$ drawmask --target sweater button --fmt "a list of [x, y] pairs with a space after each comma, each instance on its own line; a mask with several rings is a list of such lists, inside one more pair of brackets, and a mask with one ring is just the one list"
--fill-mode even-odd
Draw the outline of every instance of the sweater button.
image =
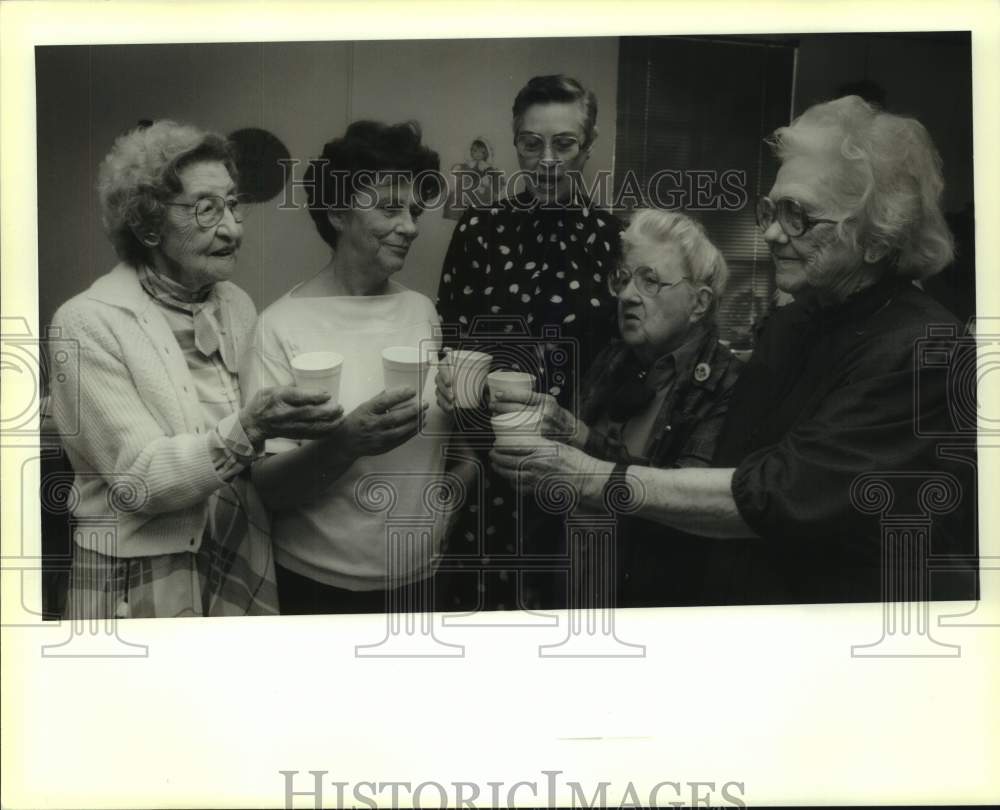
[[190, 541], [189, 545], [194, 546], [196, 542], [196, 540], [193, 536], [190, 540]]

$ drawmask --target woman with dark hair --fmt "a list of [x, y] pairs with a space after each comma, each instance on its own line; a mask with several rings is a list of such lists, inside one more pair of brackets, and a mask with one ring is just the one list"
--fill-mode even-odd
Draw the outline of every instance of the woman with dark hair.
[[[611, 213], [594, 207], [586, 196], [581, 174], [597, 138], [597, 97], [570, 76], [554, 75], [534, 77], [519, 91], [512, 108], [514, 140], [525, 190], [489, 209], [470, 209], [457, 226], [445, 259], [438, 295], [443, 323], [458, 326], [466, 339], [473, 320], [482, 316], [498, 323], [498, 334], [512, 334], [512, 320], [517, 320], [533, 335], [540, 335], [542, 326], [551, 326], [580, 343], [580, 361], [584, 367], [615, 333], [614, 306], [606, 290], [604, 277], [615, 265], [620, 253], [621, 224]], [[567, 403], [572, 396], [572, 378], [560, 384], [552, 383], [546, 392]]]
[[[535, 76], [518, 92], [512, 107], [513, 141], [525, 190], [488, 208], [470, 208], [456, 227], [444, 263], [438, 294], [438, 306], [443, 324], [459, 332], [449, 344], [509, 357], [497, 360], [497, 366], [539, 375], [538, 392], [551, 395], [564, 407], [577, 407], [577, 373], [584, 371], [616, 334], [615, 305], [606, 287], [606, 274], [616, 267], [620, 253], [621, 224], [611, 213], [595, 207], [584, 191], [581, 174], [597, 138], [597, 100], [593, 92], [566, 75]], [[500, 480], [487, 476], [488, 494], [483, 504], [472, 503], [460, 523], [448, 550], [463, 558], [508, 557], [530, 544], [534, 552], [565, 553], [549, 539], [559, 531], [540, 515], [521, 524], [532, 526], [533, 538], [519, 538], [516, 495]], [[517, 571], [497, 570], [488, 575], [484, 592], [479, 595], [456, 594], [451, 605], [498, 609], [559, 604], [563, 601], [552, 578], [532, 575], [526, 587], [530, 594], [523, 601], [518, 594]], [[442, 366], [439, 401], [449, 410], [453, 398], [447, 366]], [[488, 427], [488, 418], [475, 420]]]
[[269, 457], [254, 466], [254, 478], [272, 515], [282, 613], [345, 613], [385, 611], [388, 604], [428, 609], [422, 598], [434, 569], [444, 527], [441, 522], [400, 555], [387, 549], [386, 513], [365, 510], [363, 488], [378, 477], [392, 490], [398, 514], [422, 514], [424, 493], [439, 480], [443, 471], [442, 443], [448, 435], [444, 415], [413, 387], [384, 388], [382, 350], [404, 346], [423, 353], [436, 353], [433, 332], [439, 321], [431, 300], [391, 280], [403, 266], [425, 204], [440, 192], [439, 156], [422, 144], [419, 126], [412, 122], [390, 126], [370, 121], [353, 122], [343, 136], [327, 143], [320, 157], [312, 162], [304, 179], [310, 196], [310, 214], [331, 255], [324, 268], [266, 309], [259, 318], [254, 349], [242, 368], [242, 380], [249, 391], [268, 385], [292, 383], [295, 356], [320, 351], [341, 354], [339, 401], [349, 413], [334, 433], [320, 442], [268, 444]]
[[219, 135], [163, 119], [120, 136], [100, 167], [98, 188], [103, 224], [122, 262], [58, 310], [52, 324], [80, 347], [80, 361], [52, 379], [52, 412], [74, 471], [74, 513], [79, 522], [114, 520], [114, 531], [76, 531], [66, 615], [74, 618], [161, 617], [276, 613], [277, 603], [267, 517], [245, 472], [267, 438], [323, 436], [335, 425], [342, 412], [322, 394], [310, 394], [291, 388], [266, 388], [244, 399], [236, 376], [257, 313], [248, 295], [228, 280], [235, 272], [245, 208], [236, 191], [236, 169], [230, 144]]

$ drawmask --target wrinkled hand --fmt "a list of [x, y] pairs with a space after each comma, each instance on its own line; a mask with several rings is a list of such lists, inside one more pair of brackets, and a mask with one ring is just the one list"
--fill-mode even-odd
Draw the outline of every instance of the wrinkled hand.
[[532, 492], [543, 486], [557, 481], [570, 483], [582, 496], [600, 502], [604, 486], [614, 467], [613, 463], [594, 458], [572, 446], [539, 438], [532, 447], [505, 446], [499, 445], [491, 450], [490, 457], [493, 468], [498, 474], [522, 492]]
[[256, 448], [266, 439], [278, 437], [297, 439], [321, 438], [332, 434], [343, 414], [343, 409], [338, 405], [329, 405], [330, 393], [305, 391], [293, 386], [263, 388], [256, 393], [240, 412], [239, 418], [247, 437]]
[[515, 392], [504, 395], [501, 391], [491, 398], [491, 409], [498, 414], [520, 411], [526, 408], [540, 408], [542, 415], [540, 426], [542, 435], [569, 443], [576, 447], [581, 447], [585, 445], [589, 430], [585, 424], [570, 412], [559, 405], [554, 397], [548, 394], [530, 392], [526, 395]]
[[340, 452], [352, 459], [383, 454], [406, 442], [417, 433], [421, 414], [427, 410], [429, 403], [417, 401], [415, 390], [409, 386], [385, 391], [360, 405], [344, 418], [331, 444]]

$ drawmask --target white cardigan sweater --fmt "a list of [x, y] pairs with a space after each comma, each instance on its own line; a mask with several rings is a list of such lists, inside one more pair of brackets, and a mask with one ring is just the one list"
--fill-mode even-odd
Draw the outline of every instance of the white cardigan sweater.
[[[210, 458], [194, 383], [170, 327], [154, 301], [141, 288], [134, 268], [121, 263], [86, 290], [61, 306], [52, 321], [61, 338], [73, 339], [79, 346], [80, 366], [51, 379], [52, 412], [74, 471], [78, 501], [73, 514], [78, 518], [109, 518], [116, 523], [117, 547], [113, 550], [95, 545], [97, 533], [75, 532], [79, 544], [124, 558], [198, 550], [208, 517], [208, 497], [223, 483]], [[222, 329], [232, 331], [238, 356], [245, 350], [257, 315], [250, 297], [233, 283], [221, 282], [215, 286], [222, 303]]]

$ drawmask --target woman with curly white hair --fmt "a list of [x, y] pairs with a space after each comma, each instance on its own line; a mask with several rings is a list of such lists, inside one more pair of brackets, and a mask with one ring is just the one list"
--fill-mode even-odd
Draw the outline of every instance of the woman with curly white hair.
[[[229, 281], [236, 267], [245, 209], [236, 187], [237, 171], [230, 144], [221, 136], [170, 121], [160, 121], [120, 136], [100, 168], [98, 191], [104, 227], [122, 261], [58, 310], [52, 324], [80, 347], [80, 364], [52, 380], [52, 410], [74, 472], [76, 530], [66, 615], [77, 618], [264, 614], [278, 611], [267, 517], [249, 481], [248, 466], [269, 436], [314, 437], [326, 435], [342, 414], [325, 393], [304, 393], [291, 388], [266, 388], [242, 405], [236, 369], [255, 322], [255, 307], [245, 292]], [[87, 523], [112, 519], [115, 532], [86, 530]]]
[[[496, 470], [525, 488], [537, 486], [548, 476], [576, 475], [584, 505], [600, 506], [613, 486], [630, 495], [635, 516], [700, 537], [714, 545], [712, 566], [697, 601], [702, 604], [879, 601], [883, 599], [974, 598], [974, 519], [975, 490], [972, 467], [942, 458], [932, 434], [947, 424], [949, 389], [947, 369], [917, 377], [919, 344], [933, 324], [958, 329], [951, 314], [913, 283], [945, 268], [954, 250], [939, 204], [943, 187], [940, 159], [926, 130], [917, 120], [886, 113], [853, 96], [811, 107], [769, 141], [782, 164], [770, 193], [757, 202], [757, 217], [774, 262], [777, 287], [795, 300], [774, 312], [761, 329], [752, 358], [734, 388], [711, 468], [673, 470], [600, 461], [568, 445], [529, 454], [494, 450]], [[890, 551], [877, 510], [859, 500], [857, 487], [867, 473], [899, 478], [892, 515], [924, 515], [922, 547], [953, 571], [930, 581], [924, 552], [897, 558]], [[956, 503], [929, 509], [923, 483], [943, 480], [955, 483]], [[664, 531], [659, 542], [672, 542], [674, 534]]]

